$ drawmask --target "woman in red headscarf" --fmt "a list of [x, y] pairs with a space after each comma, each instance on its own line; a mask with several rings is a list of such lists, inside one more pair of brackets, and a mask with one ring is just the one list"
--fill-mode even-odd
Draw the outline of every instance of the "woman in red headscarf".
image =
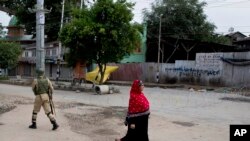
[[130, 96], [129, 103], [128, 111], [125, 123], [128, 127], [127, 135], [120, 139], [116, 139], [115, 141], [149, 141], [148, 134], [148, 120], [150, 112], [150, 108], [149, 103], [147, 99], [143, 93], [144, 86], [141, 80], [135, 80], [132, 85], [130, 92]]

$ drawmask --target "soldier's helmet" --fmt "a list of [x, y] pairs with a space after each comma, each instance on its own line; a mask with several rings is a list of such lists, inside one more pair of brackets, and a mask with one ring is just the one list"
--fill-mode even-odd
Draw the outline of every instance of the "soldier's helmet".
[[40, 68], [36, 70], [37, 76], [43, 76], [44, 74], [44, 70], [41, 68]]

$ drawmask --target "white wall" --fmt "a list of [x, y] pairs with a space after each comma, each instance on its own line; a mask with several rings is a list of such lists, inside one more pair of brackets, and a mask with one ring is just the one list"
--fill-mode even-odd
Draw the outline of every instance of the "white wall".
[[[225, 58], [232, 59], [243, 59], [250, 60], [250, 53], [250, 52], [236, 52], [232, 53], [197, 53], [195, 61], [178, 60], [174, 63], [160, 63], [159, 66], [160, 71], [159, 76], [159, 83], [184, 83], [202, 85], [228, 86], [235, 86], [250, 85], [250, 62], [249, 60], [249, 65], [242, 65], [244, 66], [235, 65], [225, 62], [222, 58], [227, 59]], [[111, 80], [124, 81], [132, 81], [135, 79], [141, 79], [144, 81], [154, 83], [158, 81], [156, 81], [157, 67], [158, 67], [157, 63], [129, 63], [127, 64], [111, 64], [119, 66], [119, 69], [111, 75]]]

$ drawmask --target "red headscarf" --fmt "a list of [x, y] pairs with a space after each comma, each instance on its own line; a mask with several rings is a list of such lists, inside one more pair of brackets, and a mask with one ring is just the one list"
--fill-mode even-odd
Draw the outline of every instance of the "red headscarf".
[[144, 95], [140, 89], [140, 85], [142, 84], [142, 81], [138, 80], [134, 80], [134, 81], [131, 88], [130, 93], [129, 105], [128, 110], [128, 114], [134, 114], [141, 113], [145, 112], [149, 110], [149, 103], [147, 99]]

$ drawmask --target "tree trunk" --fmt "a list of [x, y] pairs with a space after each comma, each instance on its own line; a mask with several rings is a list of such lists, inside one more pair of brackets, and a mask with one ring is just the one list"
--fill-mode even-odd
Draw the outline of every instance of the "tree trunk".
[[102, 84], [103, 84], [104, 75], [106, 68], [106, 64], [104, 64], [98, 63], [99, 71], [99, 72], [101, 76], [100, 80], [99, 81], [100, 86]]

